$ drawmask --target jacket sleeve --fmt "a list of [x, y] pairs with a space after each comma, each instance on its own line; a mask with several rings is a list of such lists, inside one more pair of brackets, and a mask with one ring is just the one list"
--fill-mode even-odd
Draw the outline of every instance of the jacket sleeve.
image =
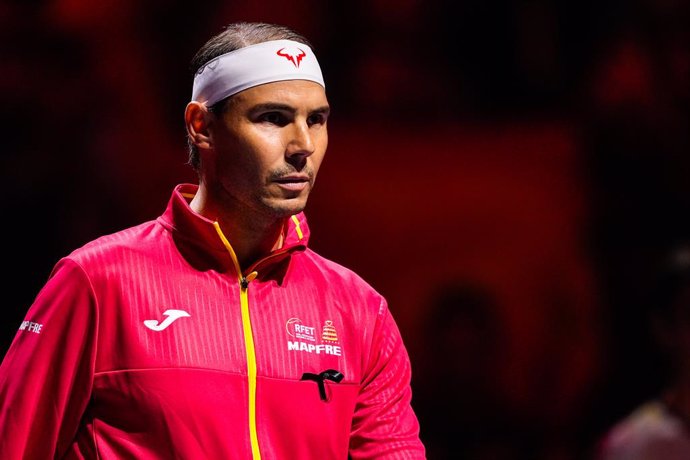
[[80, 267], [71, 260], [63, 259], [56, 266], [30, 308], [0, 366], [0, 459], [45, 459], [61, 457], [71, 444], [90, 397], [94, 369], [97, 315], [96, 304], [88, 278]]
[[398, 328], [384, 300], [382, 301], [373, 335], [372, 348], [370, 352], [370, 359], [355, 408], [350, 443], [350, 458], [354, 460], [365, 459], [425, 459], [425, 449], [419, 437], [419, 423], [411, 405], [411, 369], [409, 357]]

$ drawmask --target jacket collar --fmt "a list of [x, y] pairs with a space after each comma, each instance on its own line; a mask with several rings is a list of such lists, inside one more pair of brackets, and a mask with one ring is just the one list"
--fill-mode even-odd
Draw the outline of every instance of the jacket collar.
[[[172, 233], [175, 244], [183, 256], [191, 265], [200, 270], [212, 269], [222, 272], [235, 271], [233, 260], [217, 231], [212, 221], [195, 212], [190, 208], [189, 204], [198, 190], [198, 185], [192, 184], [180, 184], [175, 187], [165, 211], [157, 220]], [[259, 278], [264, 273], [271, 272], [275, 265], [288, 260], [290, 255], [296, 251], [302, 251], [306, 249], [310, 233], [305, 214], [302, 212], [285, 219], [283, 239], [283, 245], [280, 249], [276, 250], [250, 267], [241, 267], [246, 273], [256, 268], [260, 269]]]

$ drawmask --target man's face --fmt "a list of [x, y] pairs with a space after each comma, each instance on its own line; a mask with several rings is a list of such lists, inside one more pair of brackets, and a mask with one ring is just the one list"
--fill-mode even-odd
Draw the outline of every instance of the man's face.
[[210, 130], [213, 141], [213, 153], [211, 164], [207, 165], [209, 186], [223, 208], [227, 211], [251, 215], [257, 213], [273, 218], [287, 217], [303, 210], [326, 151], [328, 140], [326, 123], [330, 111], [324, 88], [314, 82], [302, 80], [290, 80], [260, 85], [243, 91], [235, 95], [227, 102], [225, 112], [218, 115]]

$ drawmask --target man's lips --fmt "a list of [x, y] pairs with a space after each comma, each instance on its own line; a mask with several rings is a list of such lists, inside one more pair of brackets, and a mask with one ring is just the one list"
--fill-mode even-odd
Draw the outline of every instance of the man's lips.
[[274, 179], [275, 182], [282, 183], [288, 183], [305, 182], [309, 182], [309, 176], [307, 175], [286, 175], [288, 176], [284, 176]]
[[279, 178], [274, 179], [274, 182], [278, 184], [282, 188], [289, 190], [295, 191], [299, 191], [305, 189], [309, 185], [310, 181], [309, 176], [305, 175], [289, 175], [287, 176], [283, 176]]

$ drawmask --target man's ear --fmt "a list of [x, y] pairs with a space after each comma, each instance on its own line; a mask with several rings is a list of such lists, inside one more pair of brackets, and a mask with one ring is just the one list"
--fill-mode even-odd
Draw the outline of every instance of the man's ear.
[[212, 149], [212, 140], [208, 129], [212, 119], [212, 115], [204, 104], [194, 101], [192, 101], [187, 104], [185, 112], [185, 123], [188, 135], [193, 144], [202, 149]]

